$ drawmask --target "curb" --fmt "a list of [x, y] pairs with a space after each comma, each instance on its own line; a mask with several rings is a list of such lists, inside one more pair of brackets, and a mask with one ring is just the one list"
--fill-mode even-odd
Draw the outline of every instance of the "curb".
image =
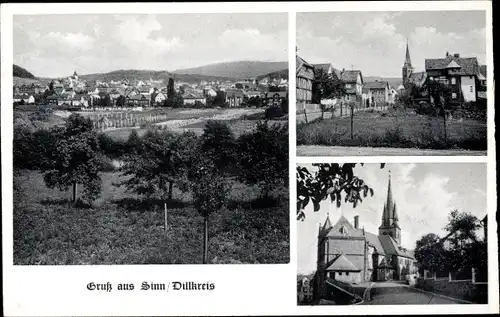
[[424, 293], [431, 294], [434, 296], [440, 297], [460, 302], [466, 304], [476, 304], [476, 303], [465, 300], [452, 297], [424, 290], [419, 288], [406, 286], [405, 287], [417, 290]]

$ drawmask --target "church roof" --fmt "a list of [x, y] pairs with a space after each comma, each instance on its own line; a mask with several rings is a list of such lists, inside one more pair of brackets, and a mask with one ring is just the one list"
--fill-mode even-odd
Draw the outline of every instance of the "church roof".
[[386, 256], [387, 255], [396, 255], [408, 258], [414, 258], [414, 255], [408, 250], [400, 246], [391, 236], [387, 235], [381, 235], [379, 236], [378, 236], [381, 243], [385, 251]]
[[379, 236], [376, 235], [369, 232], [365, 232], [365, 234], [367, 241], [370, 245], [374, 247], [378, 254], [385, 255], [385, 250], [382, 244], [379, 239]]
[[406, 46], [405, 62], [404, 64], [407, 65], [411, 66], [411, 62], [409, 50], [408, 46], [408, 42], [407, 41]]
[[[327, 236], [332, 237], [336, 236], [343, 237], [363, 237], [363, 233], [361, 229], [355, 229], [353, 225], [342, 215], [332, 228], [328, 231]], [[344, 236], [340, 231], [343, 226], [346, 230], [347, 232]]]
[[356, 272], [361, 271], [361, 269], [357, 267], [343, 254], [341, 254], [328, 266], [326, 270], [329, 271], [352, 271]]

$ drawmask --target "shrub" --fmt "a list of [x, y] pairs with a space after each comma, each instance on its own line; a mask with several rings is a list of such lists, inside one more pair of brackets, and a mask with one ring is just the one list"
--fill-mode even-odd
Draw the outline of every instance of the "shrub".
[[277, 106], [273, 105], [268, 107], [265, 112], [265, 118], [268, 119], [273, 119], [279, 117], [281, 117], [286, 114], [285, 113], [282, 108], [281, 106]]

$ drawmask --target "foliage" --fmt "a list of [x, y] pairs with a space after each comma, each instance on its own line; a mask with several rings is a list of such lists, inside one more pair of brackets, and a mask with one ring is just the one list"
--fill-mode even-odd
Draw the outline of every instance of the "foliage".
[[424, 270], [428, 270], [432, 272], [443, 272], [448, 270], [446, 258], [446, 252], [439, 236], [433, 233], [430, 233], [425, 235], [416, 242], [415, 257], [419, 264], [420, 269]]
[[[88, 202], [94, 200], [100, 195], [101, 185], [101, 180], [99, 172], [101, 164], [99, 156], [100, 149], [97, 134], [93, 129], [92, 120], [73, 113], [68, 119], [66, 126], [63, 129], [55, 128], [51, 131], [56, 140], [52, 155], [50, 157], [50, 169], [45, 172], [44, 177], [46, 185], [50, 188], [57, 188], [61, 190], [68, 190], [69, 186], [79, 184], [83, 184], [83, 200]], [[72, 198], [76, 200], [76, 195]]]
[[117, 185], [124, 186], [128, 190], [147, 197], [158, 197], [164, 200], [171, 197], [173, 184], [176, 183], [179, 188], [184, 189], [186, 185], [187, 170], [191, 161], [192, 149], [195, 148], [196, 136], [192, 133], [185, 133], [181, 135], [177, 135], [167, 131], [154, 130], [145, 135], [138, 150], [134, 153], [125, 156], [125, 163], [121, 168], [122, 176], [130, 176]]
[[[315, 212], [319, 211], [321, 201], [325, 200], [329, 197], [332, 203], [335, 202], [339, 208], [342, 203], [342, 195], [344, 195], [344, 203], [352, 203], [354, 208], [363, 201], [363, 197], [367, 197], [368, 193], [373, 197], [373, 189], [368, 186], [363, 180], [354, 175], [354, 171], [355, 163], [346, 163], [342, 164], [332, 163], [321, 163], [312, 165], [319, 169], [313, 174], [305, 167], [297, 166], [296, 172], [297, 186], [297, 220], [305, 220], [304, 208], [312, 201]], [[381, 164], [382, 169], [385, 164]]]
[[121, 108], [125, 107], [126, 103], [126, 98], [122, 95], [120, 95], [116, 100], [116, 105], [117, 107], [121, 107]]
[[219, 91], [219, 89], [216, 93], [216, 96], [214, 97], [212, 106], [215, 107], [220, 107], [227, 108], [228, 106], [226, 100], [226, 96], [224, 91]]
[[122, 156], [124, 154], [125, 150], [125, 144], [119, 140], [115, 140], [105, 133], [99, 133], [98, 137], [99, 145], [100, 148], [103, 154], [111, 158], [118, 158]]
[[343, 96], [345, 92], [344, 85], [341, 80], [331, 74], [328, 74], [323, 68], [319, 68], [315, 70], [315, 78], [313, 82], [313, 89], [312, 87], [313, 95], [313, 102], [320, 104], [322, 99], [326, 99]]
[[237, 142], [235, 137], [228, 124], [220, 121], [209, 120], [205, 125], [204, 132], [201, 138], [201, 150], [205, 156], [209, 157], [213, 162], [218, 170], [223, 173], [230, 172], [235, 164]]
[[265, 111], [265, 118], [268, 119], [272, 119], [284, 116], [285, 115], [285, 111], [284, 113], [283, 110], [282, 106], [279, 106], [273, 105], [268, 107], [267, 107]]
[[13, 76], [15, 77], [28, 78], [32, 79], [36, 79], [36, 77], [31, 73], [25, 69], [19, 66], [15, 65], [13, 65]]
[[254, 184], [259, 186], [264, 197], [268, 196], [272, 189], [280, 185], [286, 185], [288, 181], [288, 154], [289, 150], [288, 145], [288, 125], [270, 124], [266, 121], [262, 121], [257, 124], [256, 130], [252, 133], [242, 134], [238, 140], [238, 146], [240, 173], [239, 178], [247, 184]]
[[191, 181], [190, 186], [193, 197], [193, 202], [196, 209], [203, 217], [207, 217], [212, 213], [217, 211], [226, 205], [230, 187], [226, 178], [222, 177], [211, 159], [206, 156], [202, 156], [191, 166], [189, 177]]
[[141, 148], [141, 139], [140, 139], [136, 129], [133, 129], [130, 133], [130, 134], [125, 144], [125, 152], [129, 154], [134, 154], [138, 152]]

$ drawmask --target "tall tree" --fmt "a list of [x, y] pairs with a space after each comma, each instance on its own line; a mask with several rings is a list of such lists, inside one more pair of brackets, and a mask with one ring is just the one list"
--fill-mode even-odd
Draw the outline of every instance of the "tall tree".
[[176, 92], [175, 93], [174, 80], [171, 76], [168, 81], [167, 88], [167, 98], [173, 98]]
[[313, 83], [312, 89], [313, 97], [313, 102], [321, 105], [322, 115], [322, 120], [324, 117], [324, 113], [327, 107], [320, 101], [324, 99], [338, 98], [344, 95], [345, 91], [344, 89], [344, 85], [340, 79], [332, 74], [328, 74], [323, 68], [318, 68], [314, 70], [315, 76]]
[[438, 235], [433, 233], [430, 233], [423, 236], [416, 242], [415, 257], [418, 263], [421, 270], [428, 270], [432, 272], [443, 272], [449, 269], [447, 266], [447, 260], [446, 262], [447, 252], [443, 245], [442, 239]]
[[44, 181], [49, 188], [57, 188], [61, 190], [68, 190], [72, 185], [72, 199], [74, 203], [78, 199], [77, 184], [83, 185], [83, 199], [87, 201], [91, 201], [97, 198], [100, 194], [102, 182], [99, 171], [101, 164], [99, 143], [97, 135], [93, 128], [92, 122], [89, 118], [85, 118], [80, 115], [72, 114], [68, 119], [65, 128], [55, 128], [51, 131], [57, 140], [54, 150], [50, 158], [51, 168], [44, 172]]
[[207, 157], [211, 158], [215, 165], [221, 173], [225, 174], [232, 171], [235, 164], [237, 145], [236, 139], [233, 133], [227, 124], [219, 121], [210, 120], [205, 124], [204, 132], [201, 138], [201, 149]]
[[238, 142], [238, 148], [240, 179], [247, 184], [260, 186], [262, 197], [267, 197], [275, 187], [288, 184], [289, 173], [288, 148], [288, 125], [270, 124], [266, 120], [258, 123], [254, 132], [244, 134], [239, 137]]
[[203, 262], [204, 264], [208, 263], [208, 252], [209, 238], [208, 234], [209, 230], [209, 219], [211, 214], [219, 210], [227, 203], [227, 199], [230, 189], [230, 185], [225, 178], [220, 175], [212, 160], [204, 155], [201, 155], [191, 169], [190, 176], [191, 191], [194, 199], [194, 206], [203, 217], [204, 221], [203, 223], [204, 233]]

